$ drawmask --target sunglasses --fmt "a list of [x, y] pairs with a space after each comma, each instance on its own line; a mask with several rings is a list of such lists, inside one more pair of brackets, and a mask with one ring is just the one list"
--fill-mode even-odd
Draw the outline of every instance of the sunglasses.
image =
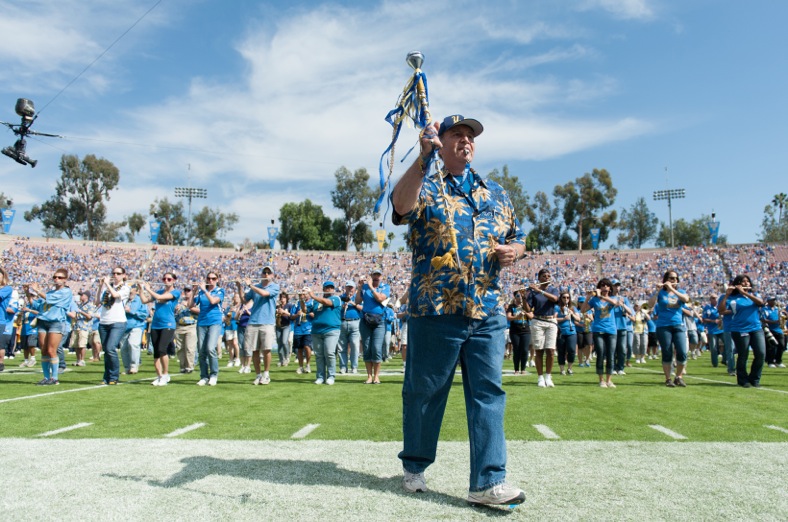
[[122, 272], [113, 272], [113, 275], [124, 275], [124, 273]]
[[54, 274], [53, 279], [60, 280], [64, 280], [67, 278], [64, 276], [59, 275], [55, 275]]
[[163, 281], [167, 282], [175, 280], [171, 277], [163, 277], [162, 280]]

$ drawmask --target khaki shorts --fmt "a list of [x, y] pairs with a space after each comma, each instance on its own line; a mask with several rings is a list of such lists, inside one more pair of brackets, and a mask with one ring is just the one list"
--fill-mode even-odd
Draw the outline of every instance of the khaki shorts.
[[251, 356], [253, 352], [258, 350], [264, 352], [271, 351], [275, 340], [275, 325], [250, 325], [247, 326], [244, 341], [244, 356]]
[[70, 347], [73, 348], [85, 348], [88, 346], [89, 338], [91, 332], [84, 330], [76, 330], [72, 331]]
[[556, 343], [558, 327], [556, 322], [545, 320], [535, 318], [535, 319], [531, 321], [531, 337], [533, 349], [537, 351], [542, 350], [552, 350], [556, 348]]

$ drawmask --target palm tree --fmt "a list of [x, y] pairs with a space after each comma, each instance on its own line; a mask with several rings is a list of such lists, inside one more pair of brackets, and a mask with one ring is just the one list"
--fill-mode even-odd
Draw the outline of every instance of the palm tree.
[[772, 205], [778, 207], [779, 211], [778, 224], [782, 224], [782, 214], [783, 208], [788, 202], [788, 195], [785, 193], [780, 193], [775, 195], [772, 201]]

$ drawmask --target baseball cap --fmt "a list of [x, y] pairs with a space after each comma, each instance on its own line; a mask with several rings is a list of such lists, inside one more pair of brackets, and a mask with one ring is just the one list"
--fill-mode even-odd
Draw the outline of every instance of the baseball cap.
[[474, 133], [474, 137], [480, 135], [483, 131], [483, 126], [479, 121], [456, 114], [457, 115], [452, 115], [445, 118], [440, 125], [438, 135], [440, 136], [444, 134], [444, 132], [457, 125], [465, 125], [471, 128]]
[[612, 286], [619, 285], [622, 283], [617, 279], [613, 278], [611, 281]]
[[82, 295], [86, 295], [89, 299], [91, 296], [91, 295], [90, 291], [80, 291], [79, 293], [80, 297]]
[[344, 286], [347, 287], [351, 287], [355, 288], [356, 286], [356, 284], [351, 280], [347, 280]]
[[335, 288], [335, 286], [334, 282], [330, 281], [325, 281], [322, 286], [322, 288], [330, 287]]
[[265, 271], [266, 269], [270, 271], [273, 275], [274, 271], [273, 269], [270, 265], [266, 265], [262, 268], [261, 272]]
[[582, 303], [586, 301], [586, 300], [585, 296], [580, 296], [577, 298], [577, 302], [580, 303]]
[[379, 267], [374, 267], [370, 273], [371, 275], [378, 274], [382, 275], [383, 272], [382, 271]]

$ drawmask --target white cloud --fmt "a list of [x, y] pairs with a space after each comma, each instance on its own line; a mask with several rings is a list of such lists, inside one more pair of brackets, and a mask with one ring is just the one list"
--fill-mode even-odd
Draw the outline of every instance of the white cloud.
[[655, 11], [650, 0], [585, 0], [578, 5], [581, 10], [601, 9], [609, 12], [618, 18], [625, 19], [650, 20], [655, 17]]

